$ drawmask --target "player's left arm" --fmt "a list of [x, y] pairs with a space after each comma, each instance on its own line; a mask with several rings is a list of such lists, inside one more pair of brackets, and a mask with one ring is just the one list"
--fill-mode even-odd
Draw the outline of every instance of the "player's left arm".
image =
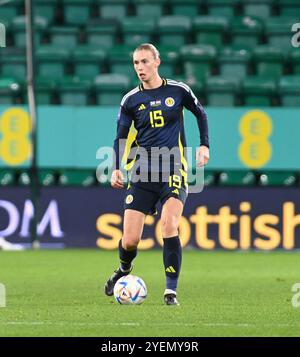
[[207, 115], [204, 109], [190, 88], [185, 84], [184, 91], [184, 98], [183, 102], [184, 106], [194, 114], [197, 120], [199, 130], [200, 138], [200, 146], [197, 151], [196, 156], [197, 166], [201, 167], [207, 164], [209, 160], [209, 141], [208, 124]]

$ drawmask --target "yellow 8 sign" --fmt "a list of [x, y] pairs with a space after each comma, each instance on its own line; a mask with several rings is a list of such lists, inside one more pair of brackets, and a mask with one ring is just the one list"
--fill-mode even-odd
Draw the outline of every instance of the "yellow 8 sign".
[[254, 110], [247, 113], [241, 118], [240, 125], [240, 133], [243, 139], [239, 147], [239, 156], [241, 161], [247, 166], [251, 168], [258, 168], [262, 167], [268, 163], [272, 156], [272, 147], [269, 138], [272, 132], [272, 121], [268, 114], [260, 110]]
[[31, 121], [28, 113], [24, 110], [20, 108], [10, 108], [4, 112], [0, 120], [0, 133], [2, 137], [0, 141], [0, 158], [7, 164], [12, 166], [21, 164], [27, 161], [31, 156], [32, 149], [30, 140], [28, 136], [31, 130]]

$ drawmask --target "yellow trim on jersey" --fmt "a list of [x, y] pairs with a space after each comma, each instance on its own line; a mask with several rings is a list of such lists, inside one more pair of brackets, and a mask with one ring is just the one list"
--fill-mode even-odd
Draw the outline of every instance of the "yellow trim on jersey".
[[187, 161], [186, 160], [184, 156], [184, 151], [183, 146], [181, 141], [180, 132], [179, 134], [178, 141], [180, 153], [181, 158], [181, 162], [185, 171], [187, 171], [188, 167]]
[[128, 163], [125, 162], [127, 162], [128, 158], [132, 145], [134, 142], [138, 145], [137, 140], [136, 142], [137, 131], [135, 128], [134, 124], [133, 122], [131, 126], [126, 140], [126, 144], [124, 152], [122, 159], [122, 163], [125, 163], [124, 165], [124, 169], [127, 171], [129, 171], [132, 167], [133, 166], [136, 159], [136, 158], [133, 159]]

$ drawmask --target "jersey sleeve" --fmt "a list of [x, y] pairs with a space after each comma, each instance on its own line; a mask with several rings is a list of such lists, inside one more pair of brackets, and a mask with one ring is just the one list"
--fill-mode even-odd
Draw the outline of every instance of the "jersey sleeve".
[[128, 100], [127, 102], [126, 100], [124, 104], [122, 100], [120, 107], [118, 115], [118, 126], [121, 125], [121, 126], [130, 127], [133, 119], [127, 104]]
[[190, 87], [184, 84], [183, 91], [183, 104], [185, 108], [186, 108], [194, 114], [197, 120], [198, 127], [200, 132], [200, 145], [204, 145], [208, 147], [209, 147], [209, 143], [208, 124], [207, 115], [204, 109], [193, 92], [190, 88]]

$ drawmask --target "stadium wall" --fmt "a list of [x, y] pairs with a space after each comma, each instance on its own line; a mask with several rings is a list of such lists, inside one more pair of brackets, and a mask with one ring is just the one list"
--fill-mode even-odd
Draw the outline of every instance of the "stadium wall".
[[[245, 188], [216, 188], [206, 188], [201, 194], [190, 194], [184, 212], [180, 225], [180, 236], [184, 247], [205, 250], [221, 249], [226, 250], [274, 250], [278, 249], [291, 250], [300, 248], [300, 190], [295, 188], [265, 188], [261, 187]], [[38, 226], [38, 232], [43, 248], [49, 248], [80, 247], [106, 249], [116, 249], [122, 233], [122, 208], [125, 191], [115, 190], [111, 188], [98, 187], [84, 188], [70, 188], [54, 187], [41, 189], [41, 214]], [[19, 243], [30, 246], [29, 228], [33, 213], [33, 209], [28, 189], [19, 187], [1, 188], [0, 195], [0, 236], [6, 237], [10, 242]], [[140, 249], [149, 249], [161, 246], [160, 223], [159, 216], [146, 216], [145, 227]]]
[[[211, 158], [207, 169], [241, 169], [245, 168], [258, 169], [285, 169], [298, 170], [300, 166], [300, 156], [295, 154], [300, 152], [299, 134], [300, 130], [300, 108], [262, 108], [258, 109], [250, 108], [217, 108], [207, 107], [208, 112], [211, 142]], [[39, 122], [38, 127], [38, 166], [46, 168], [96, 168], [100, 161], [96, 159], [97, 150], [101, 147], [111, 147], [113, 142], [116, 130], [117, 107], [85, 107], [41, 106], [38, 111]], [[27, 107], [8, 107], [0, 106], [0, 167], [27, 167], [31, 153], [30, 134], [30, 121]], [[199, 144], [199, 138], [196, 120], [190, 112], [185, 112], [185, 126], [188, 145], [194, 148]]]

